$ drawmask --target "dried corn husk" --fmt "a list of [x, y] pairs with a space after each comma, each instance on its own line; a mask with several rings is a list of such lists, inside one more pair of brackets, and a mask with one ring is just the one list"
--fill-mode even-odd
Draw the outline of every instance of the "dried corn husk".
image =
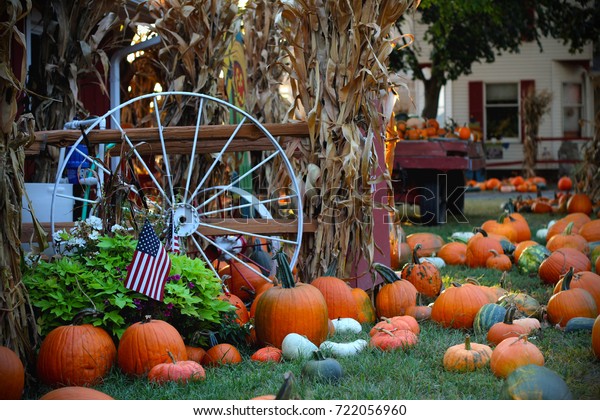
[[524, 145], [524, 160], [523, 164], [524, 174], [527, 178], [535, 176], [535, 171], [538, 147], [538, 132], [540, 123], [543, 116], [549, 111], [552, 99], [552, 93], [546, 90], [538, 92], [531, 91], [526, 94], [523, 100], [525, 134]]
[[[24, 3], [18, 0], [7, 0], [6, 5], [6, 20], [0, 33], [0, 180], [0, 217], [3, 221], [0, 231], [0, 345], [8, 347], [17, 353], [26, 366], [30, 366], [35, 360], [34, 348], [38, 345], [37, 330], [32, 308], [29, 302], [28, 292], [22, 282], [21, 264], [22, 252], [20, 238], [22, 197], [24, 193], [24, 168], [25, 150], [33, 141], [34, 120], [32, 114], [25, 114], [16, 121], [17, 109], [17, 97], [23, 92], [25, 73], [25, 53], [22, 58], [20, 75], [15, 75], [11, 69], [12, 51], [10, 46], [13, 41], [22, 48], [26, 47], [23, 34], [18, 30], [17, 25], [30, 11], [32, 5], [28, 2]], [[41, 234], [37, 239], [39, 243], [43, 243]]]
[[387, 69], [387, 61], [393, 47], [389, 36], [392, 26], [408, 8], [417, 6], [418, 2], [380, 0], [364, 1], [303, 0], [281, 2], [281, 9], [276, 18], [276, 23], [282, 34], [289, 61], [281, 64], [288, 67], [294, 107], [290, 111], [290, 116], [302, 114], [308, 123], [311, 136], [306, 159], [320, 168], [320, 177], [316, 180], [320, 198], [306, 204], [305, 213], [318, 219], [319, 226], [313, 240], [305, 242], [303, 275], [308, 282], [325, 271], [333, 258], [338, 255], [338, 276], [349, 277], [353, 269], [352, 264], [364, 257], [370, 266], [376, 250], [373, 239], [373, 209], [383, 204], [374, 202], [372, 185], [383, 180], [389, 181], [389, 172], [376, 173], [381, 157], [376, 152], [379, 144], [382, 151], [390, 115], [385, 113], [383, 102], [392, 87]]

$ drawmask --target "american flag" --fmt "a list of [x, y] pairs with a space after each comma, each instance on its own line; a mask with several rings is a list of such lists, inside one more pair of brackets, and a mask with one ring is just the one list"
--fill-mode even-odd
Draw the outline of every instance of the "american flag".
[[173, 253], [180, 254], [180, 249], [179, 236], [175, 234], [175, 227], [173, 223], [171, 223], [170, 235], [169, 233], [167, 236], [165, 248], [167, 252], [171, 252]]
[[164, 286], [171, 267], [171, 262], [166, 252], [148, 220], [146, 219], [141, 233], [139, 237], [138, 244], [134, 253], [133, 260], [128, 269], [125, 286], [130, 289], [144, 294], [158, 301], [162, 301], [164, 294]]

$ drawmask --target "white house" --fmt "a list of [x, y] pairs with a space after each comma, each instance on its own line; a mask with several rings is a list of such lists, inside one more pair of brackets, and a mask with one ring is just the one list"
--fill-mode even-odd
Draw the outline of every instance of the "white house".
[[[536, 42], [527, 42], [522, 45], [520, 53], [498, 55], [493, 63], [474, 63], [471, 74], [447, 83], [441, 93], [438, 120], [442, 123], [450, 118], [459, 123], [475, 120], [481, 124], [487, 156], [486, 167], [488, 171], [517, 171], [522, 168], [523, 154], [523, 128], [521, 110], [522, 101], [529, 88], [539, 92], [546, 90], [552, 94], [551, 110], [543, 117], [539, 130], [538, 171], [549, 171], [553, 174], [571, 173], [576, 161], [580, 159], [582, 147], [593, 135], [594, 129], [593, 125], [594, 117], [600, 108], [598, 97], [600, 68], [597, 56], [594, 62], [593, 45], [587, 45], [581, 53], [570, 54], [567, 46], [554, 39], [545, 38], [542, 42], [542, 52]], [[407, 31], [415, 35], [415, 42], [420, 46], [423, 65], [427, 66], [430, 49], [423, 40], [424, 25], [412, 24]], [[423, 105], [423, 87], [421, 82], [411, 82], [414, 98], [409, 112], [419, 115]]]

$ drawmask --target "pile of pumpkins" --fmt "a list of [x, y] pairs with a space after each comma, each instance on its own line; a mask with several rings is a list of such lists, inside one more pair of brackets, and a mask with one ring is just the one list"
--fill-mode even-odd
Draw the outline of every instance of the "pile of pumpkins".
[[474, 140], [476, 141], [480, 139], [478, 132], [472, 130], [466, 124], [461, 126], [451, 125], [443, 126], [434, 118], [425, 119], [420, 117], [412, 117], [405, 120], [396, 121], [395, 125], [391, 129], [391, 133], [388, 133], [390, 137], [399, 140], [426, 140], [430, 138], [451, 138], [463, 140]]
[[[459, 232], [450, 243], [431, 233], [413, 233], [406, 238], [412, 257], [399, 271], [375, 262], [373, 269], [383, 280], [373, 299], [361, 288], [353, 288], [330, 272], [306, 284], [297, 280], [283, 251], [275, 253], [276, 283], [246, 273], [238, 278], [241, 267], [230, 268], [225, 277], [228, 291], [220, 297], [232, 303], [238, 315], [237, 322], [244, 323], [254, 320], [248, 340], [257, 349], [250, 359], [257, 362], [277, 362], [298, 357], [308, 358], [303, 375], [338, 381], [344, 373], [334, 358], [356, 355], [368, 347], [384, 351], [410, 348], [418, 343], [420, 330], [419, 321], [430, 320], [446, 328], [486, 332], [487, 344], [472, 343], [468, 337], [444, 354], [444, 367], [449, 370], [471, 370], [489, 364], [493, 374], [507, 379], [507, 385], [520, 382], [510, 376], [520, 368], [543, 367], [543, 355], [526, 337], [540, 327], [540, 303], [525, 293], [510, 293], [501, 286], [484, 286], [471, 279], [444, 287], [439, 270], [444, 264], [494, 268], [504, 272], [514, 269], [539, 277], [540, 281], [553, 287], [555, 292], [545, 306], [548, 322], [566, 330], [584, 328], [592, 330], [592, 349], [600, 359], [600, 254], [600, 247], [593, 247], [600, 239], [600, 221], [580, 212], [568, 214], [548, 228], [544, 241], [534, 241], [527, 220], [518, 212], [508, 212], [485, 222], [473, 232]], [[56, 388], [48, 398], [81, 398], [88, 399], [104, 397], [89, 387], [99, 383], [116, 364], [127, 375], [142, 376], [158, 384], [170, 381], [202, 381], [207, 377], [204, 367], [242, 362], [242, 356], [232, 344], [215, 343], [207, 350], [186, 345], [178, 331], [167, 322], [148, 318], [128, 327], [116, 346], [113, 339], [101, 328], [80, 322], [83, 316], [94, 314], [85, 312], [71, 325], [56, 328], [45, 337], [39, 350], [36, 374], [43, 383]], [[12, 350], [0, 348], [0, 398], [20, 398], [23, 392], [24, 374], [22, 365]], [[368, 337], [340, 344], [331, 339], [336, 332], [361, 333], [364, 324], [372, 324]], [[433, 302], [427, 306], [418, 301], [419, 295]], [[535, 376], [548, 378], [553, 372], [542, 371]], [[532, 373], [518, 370], [521, 376]]]

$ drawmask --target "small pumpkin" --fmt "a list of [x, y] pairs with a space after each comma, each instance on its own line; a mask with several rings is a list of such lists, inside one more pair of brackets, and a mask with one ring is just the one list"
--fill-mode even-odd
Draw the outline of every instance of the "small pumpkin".
[[460, 372], [473, 371], [477, 369], [482, 368], [488, 365], [490, 361], [492, 350], [488, 345], [477, 343], [472, 343], [469, 334], [466, 334], [464, 343], [459, 344], [449, 347], [446, 351], [443, 358], [443, 367], [448, 371]]
[[539, 348], [529, 341], [526, 335], [519, 337], [514, 337], [508, 338], [499, 343], [494, 349], [490, 361], [490, 369], [494, 375], [501, 378], [505, 378], [517, 368], [524, 365], [533, 364], [543, 366], [545, 361], [542, 353]]
[[406, 264], [401, 271], [401, 278], [406, 280], [413, 284], [419, 293], [425, 296], [433, 298], [439, 295], [442, 287], [442, 279], [438, 268], [432, 263], [428, 261], [419, 261], [418, 252], [422, 246], [421, 244], [416, 244], [413, 250], [412, 257], [412, 262]]
[[199, 363], [192, 360], [177, 361], [176, 359], [169, 350], [168, 354], [172, 362], [160, 363], [152, 367], [148, 374], [148, 381], [159, 384], [163, 384], [167, 382], [180, 382], [184, 383], [200, 381], [204, 380], [207, 377], [204, 369]]
[[281, 348], [283, 357], [288, 360], [300, 359], [310, 357], [314, 351], [318, 349], [318, 346], [306, 337], [296, 333], [290, 333], [282, 340]]
[[418, 340], [418, 336], [410, 330], [397, 328], [391, 330], [381, 329], [372, 336], [369, 342], [370, 347], [379, 349], [383, 351], [393, 351], [399, 349], [407, 349], [417, 344]]
[[568, 199], [567, 204], [567, 213], [583, 213], [587, 215], [591, 215], [593, 208], [593, 204], [590, 198], [587, 194], [583, 193], [575, 193]]
[[344, 333], [350, 333], [357, 334], [362, 332], [362, 325], [356, 320], [352, 318], [339, 318], [331, 320], [335, 329], [335, 332]]
[[503, 321], [494, 324], [489, 329], [486, 336], [488, 343], [495, 346], [505, 339], [511, 337], [518, 337], [523, 334], [527, 334], [526, 328], [513, 322], [516, 311], [516, 306], [511, 305], [507, 310]]
[[186, 345], [186, 351], [188, 358], [188, 360], [191, 360], [201, 364], [206, 354], [206, 350], [200, 347], [190, 346], [191, 345]]
[[23, 363], [17, 354], [11, 349], [4, 346], [0, 346], [0, 400], [17, 400], [22, 398], [25, 381], [25, 371]]
[[219, 343], [213, 345], [208, 349], [204, 358], [203, 359], [203, 364], [214, 367], [216, 366], [236, 364], [241, 363], [243, 359], [238, 349], [234, 345], [227, 343]]
[[506, 378], [502, 386], [500, 397], [501, 399], [524, 400], [568, 400], [572, 399], [572, 395], [565, 381], [555, 372], [547, 367], [534, 364], [528, 364], [517, 368]]
[[444, 244], [437, 254], [438, 258], [442, 258], [447, 265], [466, 265], [466, 251], [467, 247], [466, 244], [458, 241], [448, 242], [449, 243]]
[[518, 260], [517, 261], [517, 268], [520, 273], [532, 276], [537, 275], [541, 264], [551, 253], [544, 245], [539, 244], [537, 245], [532, 245], [527, 247], [522, 251]]
[[320, 350], [315, 350], [313, 353], [313, 359], [306, 362], [303, 366], [301, 372], [301, 378], [321, 382], [338, 383], [343, 377], [344, 373], [341, 364], [333, 358], [327, 358], [322, 354]]
[[490, 249], [489, 251], [491, 254], [486, 261], [485, 268], [498, 270], [504, 272], [509, 271], [512, 267], [512, 262], [508, 255], [498, 253], [498, 251], [494, 249]]
[[281, 350], [275, 347], [271, 346], [266, 346], [257, 350], [251, 355], [250, 360], [258, 362], [273, 362], [277, 363], [281, 362], [282, 358], [283, 358], [283, 354]]
[[404, 315], [408, 308], [416, 305], [417, 299], [417, 290], [413, 284], [406, 280], [399, 277], [391, 268], [379, 263], [374, 263], [373, 268], [375, 272], [382, 276], [384, 282], [377, 292], [375, 299], [375, 305], [377, 317], [391, 317], [399, 315]]
[[320, 350], [325, 351], [330, 353], [336, 357], [342, 357], [353, 356], [359, 353], [365, 349], [368, 345], [367, 341], [363, 339], [357, 339], [351, 342], [339, 343], [330, 341], [326, 341], [322, 343], [319, 347]]

